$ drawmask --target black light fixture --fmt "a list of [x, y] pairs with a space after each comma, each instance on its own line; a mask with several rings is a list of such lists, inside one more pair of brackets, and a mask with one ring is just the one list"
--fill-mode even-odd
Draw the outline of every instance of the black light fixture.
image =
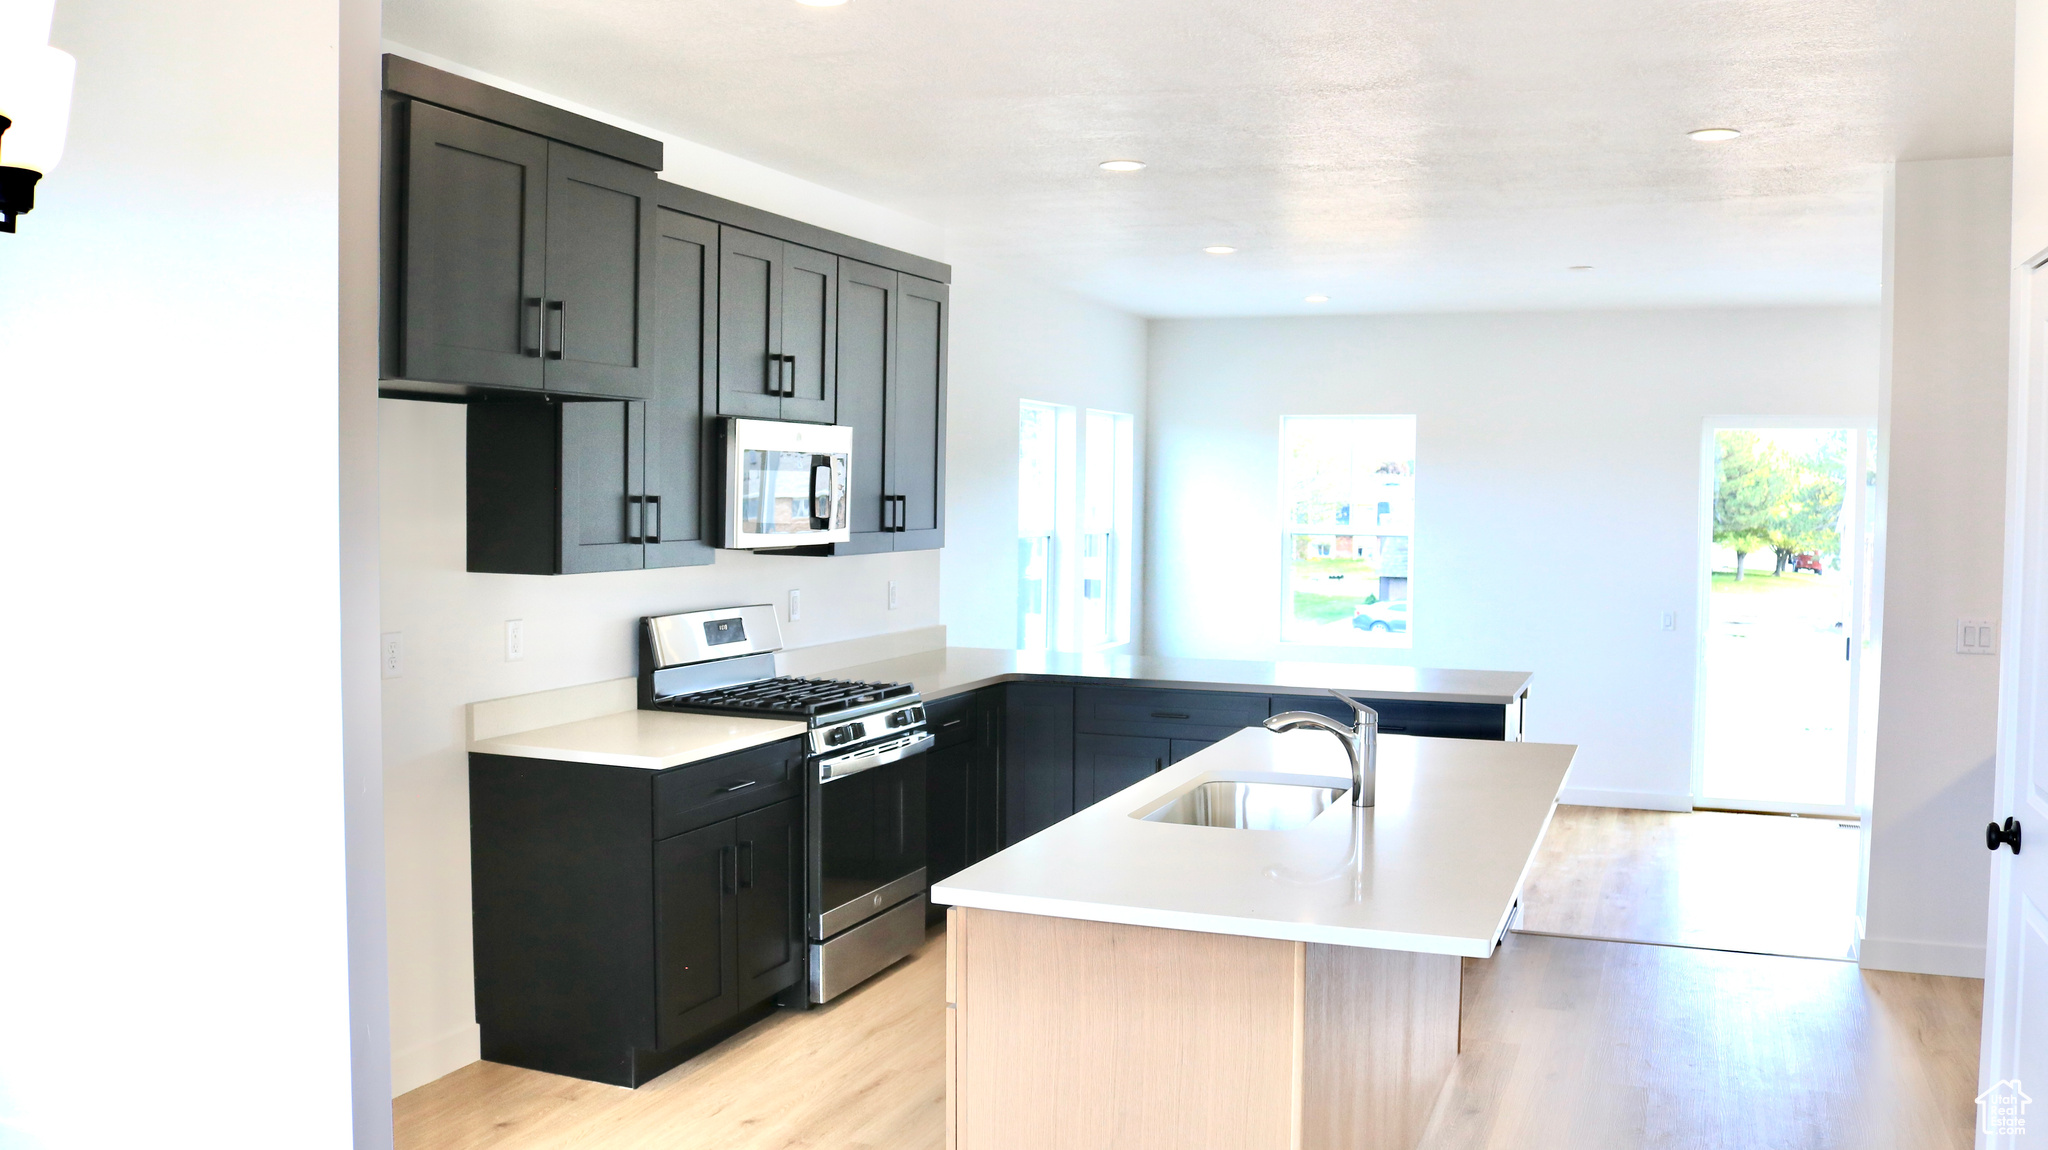
[[[41, 177], [41, 173], [30, 168], [0, 165], [0, 232], [15, 233], [17, 216], [33, 209], [35, 200], [35, 187]], [[0, 114], [0, 150], [4, 150], [6, 133], [13, 123], [8, 117]]]

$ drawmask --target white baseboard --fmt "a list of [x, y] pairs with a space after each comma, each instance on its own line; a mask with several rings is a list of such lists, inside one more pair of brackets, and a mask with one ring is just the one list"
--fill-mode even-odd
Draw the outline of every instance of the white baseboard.
[[438, 1038], [393, 1051], [391, 1065], [393, 1098], [480, 1060], [480, 1027], [472, 1022], [457, 1027]]
[[1561, 791], [1559, 801], [1563, 804], [1680, 812], [1689, 812], [1694, 810], [1690, 794], [1615, 789], [1609, 788], [1567, 786]]
[[1859, 966], [1868, 969], [1980, 979], [1985, 977], [1987, 951], [1984, 945], [1944, 943], [1867, 937], [1862, 940], [1859, 951]]

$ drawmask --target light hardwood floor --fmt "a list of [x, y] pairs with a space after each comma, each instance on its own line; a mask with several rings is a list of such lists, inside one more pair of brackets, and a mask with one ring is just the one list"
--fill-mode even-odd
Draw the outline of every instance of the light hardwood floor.
[[1560, 805], [1525, 886], [1521, 930], [1565, 935], [1838, 959], [1854, 957], [1854, 917], [1859, 851], [1859, 833], [1835, 820], [1713, 812], [1678, 813]]
[[[1513, 934], [1494, 958], [1465, 961], [1463, 1049], [1420, 1150], [1692, 1150], [1942, 1150], [1971, 1144], [1981, 981], [1863, 971], [1847, 963]], [[792, 1147], [940, 1150], [944, 1142], [944, 937], [935, 933], [917, 956], [824, 1009], [780, 1015], [635, 1091], [480, 1062], [400, 1097], [395, 1105], [399, 1150], [697, 1150], [780, 1150]]]

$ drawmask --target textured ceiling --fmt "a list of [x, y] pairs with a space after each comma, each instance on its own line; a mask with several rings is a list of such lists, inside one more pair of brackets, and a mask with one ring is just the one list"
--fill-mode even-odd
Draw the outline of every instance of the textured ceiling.
[[[784, 0], [386, 0], [387, 38], [591, 105], [946, 226], [952, 257], [1026, 261], [1045, 278], [1141, 314], [1160, 315], [1876, 301], [1885, 161], [2004, 154], [2011, 150], [2012, 0], [879, 0], [819, 9]], [[1709, 146], [1686, 139], [1687, 129], [1739, 126], [1741, 139]], [[1143, 173], [1104, 174], [1096, 164], [1125, 156], [1149, 162]], [[1198, 250], [1219, 242], [1241, 250], [1218, 258]]]

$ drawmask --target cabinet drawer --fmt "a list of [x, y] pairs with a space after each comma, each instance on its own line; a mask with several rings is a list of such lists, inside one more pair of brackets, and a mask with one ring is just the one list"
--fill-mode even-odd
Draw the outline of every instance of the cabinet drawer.
[[1075, 730], [1086, 733], [1220, 741], [1243, 728], [1261, 723], [1268, 715], [1268, 700], [1265, 696], [1189, 690], [1145, 690], [1077, 688]]
[[667, 771], [655, 777], [655, 838], [664, 838], [802, 794], [803, 740], [792, 739]]
[[964, 694], [925, 703], [928, 731], [936, 738], [935, 749], [967, 744], [972, 739], [974, 732], [974, 695]]
[[[1379, 729], [1384, 733], [1436, 737], [1501, 740], [1506, 738], [1506, 709], [1500, 705], [1401, 700], [1381, 700], [1364, 698], [1379, 714]], [[1348, 704], [1332, 696], [1274, 696], [1271, 701], [1274, 715], [1289, 710], [1307, 710], [1350, 723], [1355, 713]]]

